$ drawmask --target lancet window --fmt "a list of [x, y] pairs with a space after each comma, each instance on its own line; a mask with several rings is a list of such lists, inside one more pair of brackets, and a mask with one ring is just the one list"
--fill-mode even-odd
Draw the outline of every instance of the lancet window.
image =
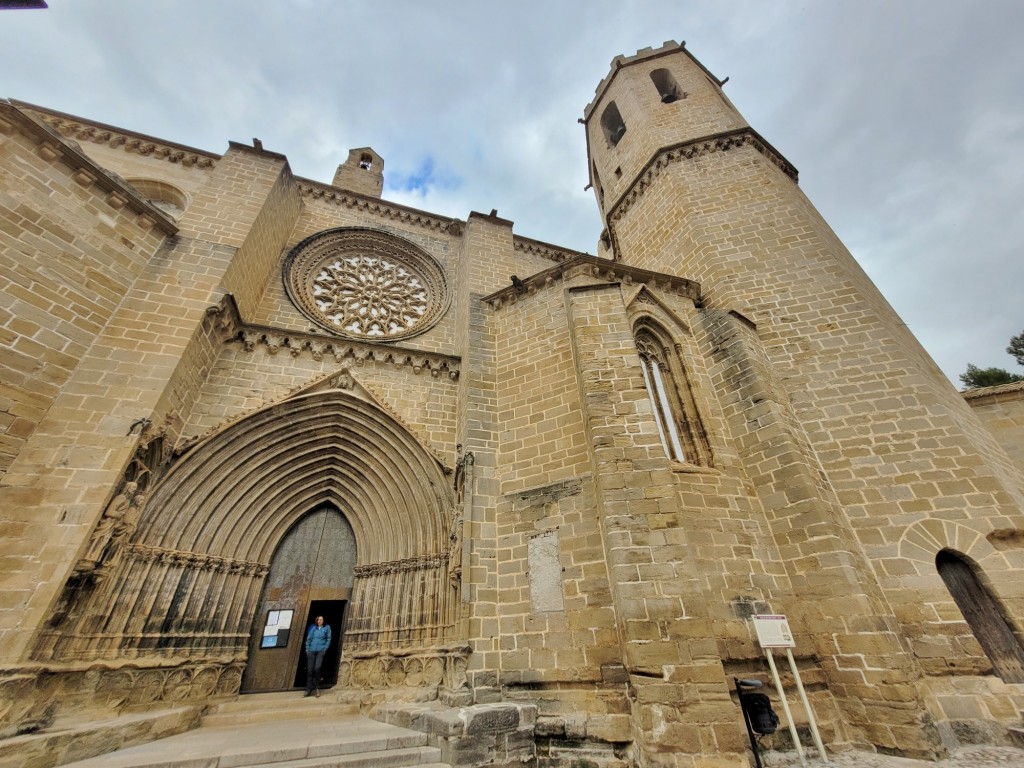
[[662, 444], [669, 458], [674, 461], [706, 466], [711, 464], [710, 447], [701, 423], [686, 374], [677, 352], [666, 340], [667, 336], [651, 326], [645, 324], [638, 327], [635, 333], [635, 340], [642, 364], [644, 379]]

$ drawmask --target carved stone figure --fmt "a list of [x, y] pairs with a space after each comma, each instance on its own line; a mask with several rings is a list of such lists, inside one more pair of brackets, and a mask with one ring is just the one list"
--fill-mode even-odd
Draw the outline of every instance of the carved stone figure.
[[[123, 538], [125, 516], [129, 514], [138, 493], [137, 482], [130, 481], [125, 484], [120, 493], [111, 500], [92, 533], [85, 553], [74, 569], [80, 573], [88, 573], [98, 568], [111, 552], [111, 544], [116, 536], [119, 541]], [[135, 515], [135, 523], [137, 523], [137, 515]]]

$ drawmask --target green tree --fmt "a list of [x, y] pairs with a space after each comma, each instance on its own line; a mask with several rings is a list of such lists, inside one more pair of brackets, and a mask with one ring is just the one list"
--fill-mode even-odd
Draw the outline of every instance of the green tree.
[[1003, 369], [993, 367], [982, 369], [972, 364], [968, 364], [967, 371], [959, 376], [961, 382], [968, 389], [993, 386], [1009, 383], [1024, 381], [1024, 376], [1011, 373]]
[[1015, 358], [1018, 365], [1024, 366], [1024, 330], [1021, 333], [1015, 336], [1011, 337], [1009, 346], [1008, 346], [1006, 351]]

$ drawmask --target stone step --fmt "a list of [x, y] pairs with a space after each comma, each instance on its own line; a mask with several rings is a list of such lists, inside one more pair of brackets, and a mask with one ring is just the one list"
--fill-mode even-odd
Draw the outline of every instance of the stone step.
[[325, 768], [344, 766], [366, 766], [370, 768], [396, 768], [437, 764], [441, 755], [439, 749], [427, 746], [426, 734], [351, 715], [337, 717], [279, 720], [233, 727], [202, 727], [187, 733], [68, 765], [67, 768], [240, 768], [244, 766], [263, 766], [267, 768]]
[[340, 700], [326, 692], [320, 697], [304, 697], [302, 692], [284, 692], [278, 693], [243, 695], [232, 701], [222, 703], [205, 714], [202, 720], [203, 726], [216, 727], [240, 725], [281, 720], [333, 717], [358, 713], [358, 706], [351, 702]]
[[182, 707], [173, 709], [131, 714], [96, 720], [83, 715], [59, 718], [49, 727], [41, 731], [0, 740], [0, 768], [22, 768], [30, 764], [34, 768], [49, 768], [101, 755], [119, 747], [128, 747], [179, 734], [196, 728], [200, 721], [200, 712], [198, 707]]
[[[251, 768], [256, 765], [277, 768], [409, 768], [413, 766], [438, 766], [451, 767], [436, 761], [440, 758], [440, 749], [433, 747], [415, 747], [404, 749], [392, 749], [304, 759], [284, 762], [264, 763], [232, 763], [233, 768]], [[217, 768], [224, 768], [218, 764]]]

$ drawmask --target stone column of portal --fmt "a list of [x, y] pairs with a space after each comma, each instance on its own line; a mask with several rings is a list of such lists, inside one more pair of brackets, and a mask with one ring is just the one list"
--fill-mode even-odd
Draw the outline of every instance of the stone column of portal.
[[[696, 571], [688, 560], [687, 543], [679, 527], [663, 521], [680, 519], [677, 495], [660, 443], [619, 285], [595, 285], [568, 289], [567, 299], [569, 323], [597, 488], [598, 510], [624, 662], [629, 675], [635, 758], [639, 766], [735, 767], [747, 765], [738, 710], [732, 702]], [[666, 565], [674, 576], [665, 578]]]
[[906, 755], [933, 759], [944, 751], [924, 704], [921, 669], [901, 643], [899, 625], [876, 582], [835, 497], [824, 481], [824, 474], [789, 403], [789, 395], [773, 371], [753, 329], [730, 312], [704, 310], [702, 316], [721, 378], [716, 385], [736, 448], [755, 487], [799, 601], [785, 608], [799, 630], [810, 635], [832, 692], [850, 723], [876, 745]]

